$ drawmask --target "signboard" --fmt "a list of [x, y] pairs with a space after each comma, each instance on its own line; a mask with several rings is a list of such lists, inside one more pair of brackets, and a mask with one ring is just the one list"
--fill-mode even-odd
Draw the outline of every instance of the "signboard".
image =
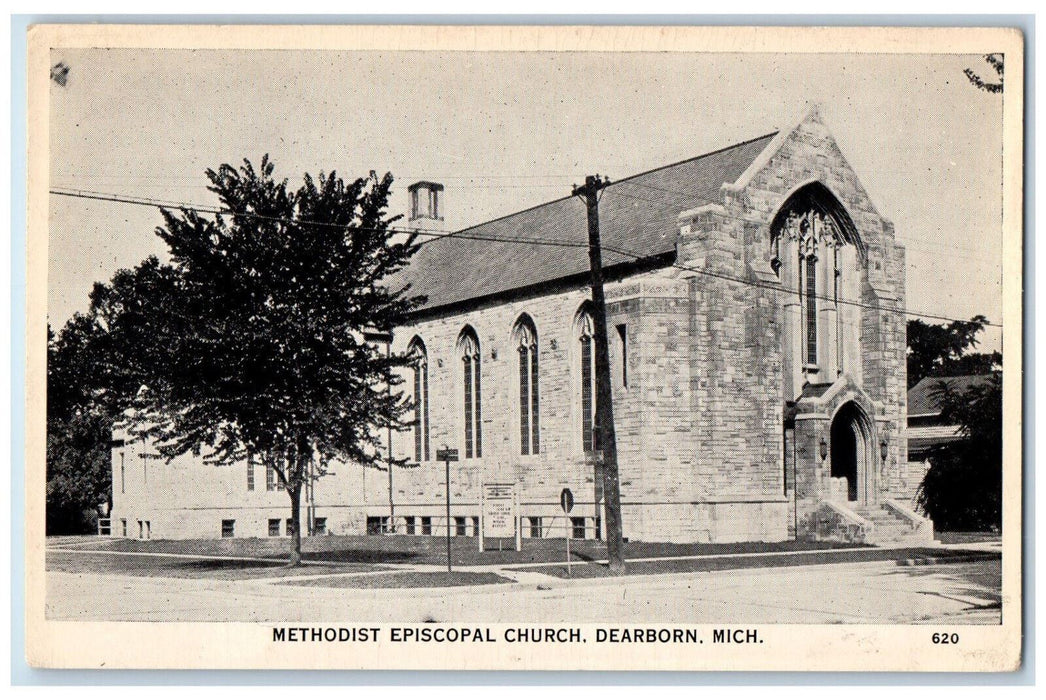
[[515, 484], [507, 484], [485, 483], [483, 487], [483, 533], [484, 537], [509, 538], [516, 536], [515, 519], [515, 511], [516, 503]]
[[437, 461], [442, 461], [446, 462], [459, 460], [457, 449], [437, 449], [436, 456]]
[[574, 500], [572, 493], [569, 488], [564, 488], [561, 493], [560, 501], [563, 512], [569, 514], [573, 508]]

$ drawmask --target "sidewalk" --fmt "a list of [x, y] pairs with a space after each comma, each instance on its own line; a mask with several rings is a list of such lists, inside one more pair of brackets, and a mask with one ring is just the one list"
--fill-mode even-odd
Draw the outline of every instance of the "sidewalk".
[[[191, 577], [250, 582], [261, 585], [304, 585], [321, 588], [324, 581], [337, 588], [368, 588], [377, 587], [417, 589], [430, 582], [438, 582], [445, 588], [505, 585], [511, 583], [547, 588], [560, 586], [572, 580], [603, 581], [622, 581], [621, 577], [610, 576], [605, 558], [593, 559], [583, 554], [572, 558], [569, 574], [565, 559], [553, 560], [453, 564], [453, 574], [448, 578], [446, 563], [434, 563], [432, 557], [423, 563], [380, 561], [357, 563], [339, 557], [325, 558], [321, 552], [305, 553], [307, 567], [299, 570], [272, 567], [284, 563], [284, 558], [225, 554], [194, 554], [182, 552], [124, 551], [89, 546], [89, 541], [70, 542], [65, 540], [47, 548], [48, 552], [74, 557], [112, 557], [106, 572], [120, 575], [119, 557], [152, 561], [139, 575], [155, 579], [183, 579], [178, 573], [179, 566], [211, 562], [233, 576], [205, 573]], [[624, 578], [632, 579], [702, 572], [876, 562], [893, 562], [900, 566], [923, 566], [997, 560], [1001, 555], [1001, 542], [985, 542], [915, 547], [908, 546], [792, 549], [787, 551], [754, 551], [637, 557], [627, 559], [628, 571]], [[84, 573], [94, 570], [90, 561], [82, 561]], [[127, 563], [125, 569], [142, 568]], [[352, 586], [350, 580], [359, 580], [359, 586]], [[243, 573], [236, 565], [243, 562]]]

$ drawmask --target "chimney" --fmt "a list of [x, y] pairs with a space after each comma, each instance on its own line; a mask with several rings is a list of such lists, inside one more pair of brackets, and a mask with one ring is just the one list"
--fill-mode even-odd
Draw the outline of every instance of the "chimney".
[[[409, 200], [409, 215], [407, 227], [415, 230], [444, 232], [446, 229], [444, 215], [444, 186], [438, 183], [426, 181], [420, 181], [408, 186]], [[420, 236], [424, 239], [424, 233]]]

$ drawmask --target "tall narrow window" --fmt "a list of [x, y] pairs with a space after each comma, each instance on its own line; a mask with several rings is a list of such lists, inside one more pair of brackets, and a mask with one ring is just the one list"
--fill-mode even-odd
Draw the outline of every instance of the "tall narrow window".
[[254, 471], [254, 465], [252, 457], [248, 456], [247, 463], [247, 489], [252, 492], [255, 488]]
[[271, 491], [275, 490], [276, 484], [276, 477], [275, 470], [271, 464], [266, 464], [266, 490]]
[[520, 451], [522, 455], [538, 454], [540, 449], [538, 345], [536, 329], [530, 319], [525, 316], [517, 323], [514, 334], [517, 344], [519, 379], [519, 409]]
[[430, 459], [429, 438], [428, 364], [426, 347], [420, 338], [414, 338], [409, 347], [409, 353], [413, 361], [413, 372], [414, 414], [413, 419], [414, 457], [416, 462]]
[[626, 324], [620, 324], [616, 326], [618, 332], [620, 344], [619, 345], [620, 351], [621, 371], [620, 375], [623, 388], [628, 388], [628, 356], [627, 333], [627, 328]]
[[816, 266], [817, 258], [813, 256], [808, 256], [805, 261], [805, 274], [806, 316], [806, 333], [807, 363], [811, 365], [817, 365], [817, 302], [816, 279]]
[[595, 426], [595, 383], [594, 360], [594, 323], [590, 313], [584, 311], [579, 318], [577, 325], [578, 331], [580, 369], [580, 392], [581, 436], [583, 451], [588, 452], [597, 450], [597, 440]]
[[482, 457], [482, 450], [481, 378], [481, 367], [480, 348], [478, 340], [473, 330], [469, 328], [463, 332], [458, 344], [462, 362], [463, 411], [465, 458]]
[[125, 456], [123, 450], [120, 453], [120, 490], [122, 494], [125, 493]]
[[835, 310], [835, 338], [836, 342], [835, 346], [836, 366], [837, 374], [841, 375], [843, 372], [844, 361], [843, 348], [843, 330], [842, 326], [843, 314], [839, 306], [840, 292], [842, 272], [840, 265], [840, 246], [836, 240], [836, 245], [833, 246], [833, 303]]

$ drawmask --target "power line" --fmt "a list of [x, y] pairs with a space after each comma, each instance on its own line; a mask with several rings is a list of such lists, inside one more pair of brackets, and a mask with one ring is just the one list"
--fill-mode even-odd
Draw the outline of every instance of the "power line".
[[[238, 212], [224, 208], [140, 197], [131, 197], [84, 190], [63, 191], [51, 188], [50, 193], [55, 195], [168, 209], [175, 208], [206, 213], [239, 216], [280, 223], [299, 224], [348, 228], [352, 224], [338, 224], [267, 216], [248, 212]], [[588, 248], [588, 243], [549, 239], [496, 236], [469, 233], [467, 229], [457, 232], [448, 232], [431, 229], [387, 227], [381, 229], [369, 227], [356, 227], [357, 229], [429, 236], [426, 240], [419, 241], [419, 245], [425, 245], [435, 241], [450, 238], [476, 241], [571, 248]], [[886, 307], [854, 300], [838, 299], [822, 294], [813, 294], [816, 299], [872, 310], [943, 321], [964, 323], [968, 320], [894, 307]], [[690, 267], [674, 261], [671, 266], [684, 271], [787, 294], [800, 294], [800, 290], [746, 279], [704, 269]], [[650, 256], [623, 249], [602, 245], [603, 250], [637, 261], [644, 260]], [[1002, 324], [987, 322], [986, 326], [1002, 328]], [[659, 203], [634, 197], [650, 203]]]
[[[150, 198], [123, 196], [87, 190], [62, 191], [51, 189], [50, 194], [100, 201], [105, 201], [167, 209], [175, 208], [206, 213], [240, 216], [278, 223], [299, 224], [346, 228], [352, 225], [268, 216], [246, 212], [238, 212], [230, 209], [170, 200], [162, 200]], [[382, 228], [354, 226], [357, 230], [382, 231], [404, 234], [415, 234], [428, 237], [419, 241], [417, 245], [424, 245], [439, 239], [452, 238], [490, 242], [514, 243], [564, 247], [588, 247], [585, 243], [573, 243], [550, 239], [510, 237], [495, 237], [466, 233], [468, 229], [458, 232], [453, 232], [415, 227], [406, 228], [390, 226]]]
[[[554, 174], [511, 175], [497, 174], [471, 176], [459, 176], [445, 175], [434, 179], [484, 180], [511, 179], [538, 179], [559, 180], [559, 185], [552, 182], [545, 184], [490, 184], [483, 185], [455, 184], [454, 190], [545, 189], [563, 189], [565, 181], [574, 176]], [[959, 260], [968, 257], [955, 252], [962, 251], [976, 255], [983, 255], [986, 250], [957, 244], [953, 242], [941, 243], [936, 240], [906, 235], [897, 235], [897, 239], [905, 248], [929, 254], [939, 254]], [[663, 205], [667, 201], [657, 201], [620, 191], [616, 187], [625, 185], [693, 200], [696, 194], [633, 181], [631, 177], [612, 182], [600, 195], [613, 190], [614, 194], [653, 204]], [[89, 180], [136, 180], [141, 179], [164, 180], [199, 180], [194, 176], [135, 175], [128, 176], [109, 175], [58, 175], [55, 179], [65, 179], [72, 177]], [[162, 188], [169, 186], [162, 183], [139, 183], [135, 187]], [[210, 190], [210, 185], [180, 185], [185, 188]], [[64, 185], [54, 185], [59, 188], [86, 192], [91, 191]], [[420, 179], [416, 177], [400, 176], [405, 180]], [[185, 205], [193, 208], [204, 209], [191, 205]], [[433, 179], [432, 174], [427, 179]]]
[[[911, 236], [897, 236], [898, 240], [907, 248], [929, 253], [938, 253], [957, 258], [965, 257], [948, 251], [961, 250], [976, 254], [983, 254], [984, 250], [949, 243], [945, 245], [932, 240]], [[693, 199], [693, 193], [687, 193], [676, 190], [667, 189], [647, 184], [625, 180], [613, 183], [617, 185], [628, 185]], [[933, 250], [914, 244], [923, 244], [937, 248], [940, 250]]]

